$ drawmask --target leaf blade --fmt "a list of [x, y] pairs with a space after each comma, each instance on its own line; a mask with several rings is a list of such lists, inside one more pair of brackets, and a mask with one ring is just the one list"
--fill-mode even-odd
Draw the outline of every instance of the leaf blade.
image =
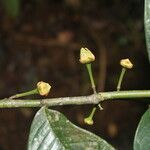
[[145, 0], [145, 4], [144, 15], [144, 19], [145, 31], [146, 43], [148, 55], [148, 57], [150, 62], [150, 0]]
[[28, 144], [28, 150], [41, 150], [46, 149], [44, 150], [52, 149], [56, 149], [54, 150], [61, 149], [67, 149], [71, 150], [76, 149], [84, 149], [88, 148], [95, 149], [104, 149], [104, 148], [109, 150], [114, 149], [114, 148], [105, 141], [99, 137], [85, 130], [78, 127], [73, 124], [68, 120], [66, 118], [64, 115], [56, 111], [47, 109], [48, 108], [42, 107], [37, 113], [33, 121], [30, 132]]
[[136, 131], [134, 142], [134, 150], [149, 150], [150, 148], [150, 107], [144, 114], [141, 119], [139, 123], [138, 127]]
[[[57, 140], [53, 134], [53, 132], [50, 132], [51, 130], [49, 126], [49, 123], [45, 115], [43, 115], [44, 113], [44, 109], [42, 109], [40, 113], [40, 111], [38, 112], [37, 113], [32, 124], [31, 128], [30, 137], [29, 135], [28, 149], [34, 150], [38, 149], [40, 150], [45, 149], [43, 148], [45, 145], [45, 148], [47, 147], [51, 147], [51, 149], [56, 148], [58, 148], [54, 146], [56, 145], [53, 145], [52, 141], [55, 141], [56, 144], [58, 142], [57, 146], [58, 145], [60, 145], [58, 140], [57, 142]], [[45, 141], [49, 140], [49, 142], [48, 143]], [[41, 144], [42, 143], [44, 144]]]

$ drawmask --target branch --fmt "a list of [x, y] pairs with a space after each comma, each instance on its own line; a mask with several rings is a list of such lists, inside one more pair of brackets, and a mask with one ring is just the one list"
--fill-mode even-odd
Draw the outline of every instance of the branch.
[[[135, 100], [135, 98], [150, 98], [150, 90], [136, 90], [134, 91], [121, 91], [117, 92], [117, 91], [108, 92], [104, 92], [87, 96], [68, 97], [55, 98], [45, 99], [34, 99], [36, 100], [30, 99], [25, 100], [17, 99], [11, 99], [7, 98], [0, 100], [0, 108], [9, 108], [26, 107], [32, 107], [53, 106], [70, 105], [80, 105], [93, 104], [97, 104], [103, 101], [110, 100], [115, 100], [120, 99], [118, 100], [125, 99]], [[142, 99], [138, 99], [139, 103], [140, 102], [144, 101]]]

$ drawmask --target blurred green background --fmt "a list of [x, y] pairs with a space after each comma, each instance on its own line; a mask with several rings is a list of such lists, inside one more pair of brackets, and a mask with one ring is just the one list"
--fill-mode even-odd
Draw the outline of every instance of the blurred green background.
[[[52, 90], [48, 97], [60, 97], [67, 96], [88, 95], [92, 93], [87, 72], [84, 66], [79, 63], [79, 52], [81, 47], [88, 47], [96, 55], [96, 60], [93, 64], [93, 69], [98, 91], [107, 91], [116, 90], [117, 83], [121, 69], [118, 62], [123, 58], [130, 58], [134, 65], [133, 69], [128, 71], [124, 79], [122, 89], [127, 90], [150, 89], [150, 83], [149, 79], [150, 73], [149, 64], [145, 44], [143, 17], [144, 15], [144, 0], [111, 0], [107, 1], [103, 0], [41, 0], [1, 0], [0, 3], [0, 98], [4, 98], [25, 91], [35, 88], [37, 82], [42, 80], [48, 82], [52, 85]], [[81, 127], [91, 131], [105, 139], [118, 149], [123, 150], [132, 149], [134, 134], [141, 116], [147, 107], [146, 103], [140, 103], [125, 101], [117, 101], [113, 102], [107, 102], [103, 103], [104, 111], [97, 111], [94, 119], [96, 124], [89, 127], [83, 123], [83, 119], [88, 115], [91, 110], [92, 106], [62, 106], [52, 108], [60, 111], [66, 115], [72, 122]], [[21, 150], [26, 149], [28, 134], [33, 117], [37, 109], [26, 109], [20, 108], [18, 109], [0, 109], [0, 150]], [[40, 98], [37, 95], [30, 98]]]

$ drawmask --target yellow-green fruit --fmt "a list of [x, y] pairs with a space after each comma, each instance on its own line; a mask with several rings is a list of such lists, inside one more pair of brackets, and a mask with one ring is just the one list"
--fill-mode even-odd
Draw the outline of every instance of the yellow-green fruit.
[[50, 91], [51, 87], [50, 84], [49, 84], [45, 82], [41, 81], [37, 83], [37, 89], [40, 95], [43, 96], [47, 96]]
[[120, 65], [123, 67], [128, 69], [132, 69], [133, 67], [133, 65], [129, 59], [123, 59], [120, 61]]
[[93, 120], [89, 117], [84, 119], [84, 123], [85, 123], [89, 125], [93, 125], [94, 124]]
[[87, 48], [81, 48], [80, 51], [80, 60], [79, 58], [80, 63], [85, 64], [89, 63], [95, 60], [95, 57], [93, 53]]

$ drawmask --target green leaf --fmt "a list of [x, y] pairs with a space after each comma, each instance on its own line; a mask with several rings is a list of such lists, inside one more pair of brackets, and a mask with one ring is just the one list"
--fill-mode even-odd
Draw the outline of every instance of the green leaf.
[[7, 14], [12, 17], [14, 18], [18, 16], [19, 15], [20, 5], [20, 0], [3, 0], [2, 3], [3, 1], [4, 8]]
[[145, 0], [145, 10], [144, 17], [145, 31], [146, 41], [147, 49], [149, 60], [150, 62], [150, 0]]
[[150, 150], [150, 107], [144, 114], [141, 119], [137, 129], [136, 132], [134, 142], [134, 150]]
[[33, 122], [31, 126], [28, 144], [28, 150], [60, 150], [64, 149], [71, 150], [99, 150], [104, 149], [109, 150], [113, 150], [114, 148], [109, 144], [105, 141], [99, 137], [85, 130], [78, 127], [73, 124], [62, 114], [60, 112], [48, 109], [46, 107], [42, 107], [37, 113], [34, 118]]

